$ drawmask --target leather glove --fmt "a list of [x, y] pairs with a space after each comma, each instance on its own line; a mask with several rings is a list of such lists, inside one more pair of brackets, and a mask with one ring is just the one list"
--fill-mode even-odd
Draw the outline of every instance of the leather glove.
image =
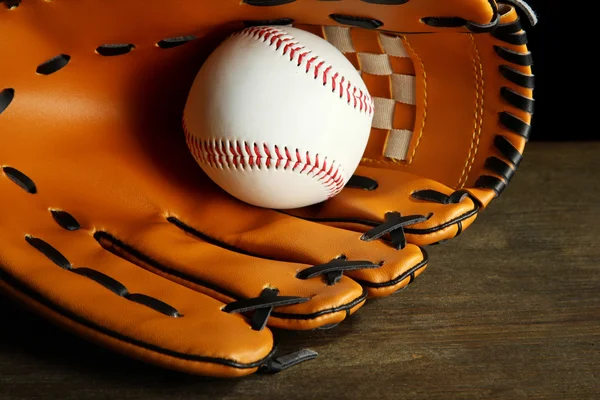
[[[72, 2], [4, 1], [0, 8], [0, 131], [0, 191], [4, 206], [0, 211], [0, 291], [62, 327], [108, 348], [163, 367], [197, 374], [234, 377], [264, 370], [278, 371], [315, 356], [309, 350], [277, 358], [271, 328], [312, 329], [336, 325], [363, 305], [367, 296], [385, 296], [407, 286], [427, 265], [426, 253], [418, 245], [453, 237], [505, 186], [520, 158], [527, 132], [531, 87], [529, 56], [523, 44], [513, 43], [523, 38], [513, 6], [480, 2], [416, 0], [396, 5], [354, 1], [316, 3], [305, 1], [181, 1], [166, 12], [163, 1], [101, 1]], [[225, 194], [205, 176], [188, 151], [181, 126], [181, 116], [188, 90], [203, 60], [227, 35], [251, 24], [293, 24], [328, 38], [356, 64], [376, 101], [374, 126], [362, 166], [346, 189], [324, 204], [287, 213], [248, 206]], [[459, 185], [452, 183], [460, 163], [468, 163]], [[398, 147], [398, 133], [407, 139]], [[399, 35], [392, 32], [430, 33]]]

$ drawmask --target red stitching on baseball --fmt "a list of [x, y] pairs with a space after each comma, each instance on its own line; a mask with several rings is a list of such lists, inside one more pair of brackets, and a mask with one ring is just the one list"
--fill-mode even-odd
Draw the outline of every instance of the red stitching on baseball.
[[284, 34], [282, 33], [277, 34], [279, 35], [274, 35], [271, 39], [270, 41], [271, 45], [276, 41], [274, 40], [277, 40], [281, 38]]
[[[305, 172], [306, 168], [309, 168], [307, 167], [312, 166], [310, 160], [309, 154], [307, 150], [306, 155], [306, 161], [304, 162], [304, 166], [300, 172], [301, 174]], [[299, 155], [299, 152], [298, 153]]]
[[205, 148], [204, 149], [208, 164], [212, 164], [212, 158], [211, 156], [212, 152], [210, 151], [209, 144], [205, 142], [204, 145]]
[[335, 74], [332, 79], [332, 92], [334, 92], [335, 94], [336, 88], [336, 81], [339, 75], [340, 74], [336, 73]]
[[295, 171], [298, 166], [301, 162], [301, 157], [298, 149], [296, 149], [296, 162], [292, 170]]
[[[322, 61], [317, 65], [315, 66], [314, 79], [317, 79], [319, 74], [319, 70], [325, 63], [326, 62]], [[326, 75], [324, 74], [325, 77], [324, 84], [326, 84]]]
[[363, 102], [363, 95], [362, 90], [359, 90], [359, 94], [358, 99], [361, 112], [365, 106]]
[[238, 156], [240, 155], [237, 151], [234, 145], [234, 143], [230, 143], [230, 152], [235, 155], [233, 156]]
[[287, 44], [284, 48], [283, 55], [286, 55], [288, 50], [290, 50], [288, 49], [296, 43], [293, 42], [291, 42]]
[[[298, 66], [300, 66], [302, 62], [302, 61], [307, 55], [311, 53], [310, 51], [306, 52], [305, 52], [299, 55], [298, 60]], [[307, 71], [308, 73], [308, 68]]]
[[[195, 146], [193, 146], [193, 149], [196, 151], [200, 151], [201, 153], [201, 161], [206, 163], [207, 161], [205, 157], [205, 153], [203, 150], [203, 143], [198, 141], [197, 138], [190, 138], [195, 142]], [[185, 126], [184, 124], [184, 129], [186, 129]]]
[[[229, 151], [236, 156], [237, 156], [237, 154], [233, 143], [229, 143]], [[239, 157], [234, 157], [233, 162], [234, 160], [234, 164], [237, 168], [238, 164], [238, 161]]]
[[290, 162], [291, 164], [292, 158], [286, 146], [285, 148], [284, 148], [286, 157], [286, 163], [284, 167], [284, 169], [288, 169]]
[[332, 66], [330, 66], [324, 71], [323, 76], [323, 85], [325, 86], [327, 83], [327, 75], [332, 68]]
[[270, 30], [266, 29], [262, 28], [264, 29], [259, 29], [258, 32], [258, 37], [262, 39], [265, 34], [266, 33]]
[[269, 150], [266, 144], [263, 144], [264, 151], [266, 155], [267, 156], [265, 162], [266, 160], [266, 167], [269, 168], [270, 168], [271, 164], [270, 159], [271, 161], [271, 157], [272, 158]]
[[277, 156], [277, 159], [276, 168], [279, 168], [280, 166], [281, 160], [283, 160], [283, 157], [282, 157], [280, 152], [277, 146], [274, 146], [274, 149]]
[[259, 144], [253, 143], [251, 147], [247, 142], [220, 140], [202, 140], [192, 135], [188, 130], [184, 118], [183, 125], [185, 137], [192, 154], [198, 163], [208, 165], [214, 168], [251, 168], [280, 168], [284, 160], [283, 170], [289, 170], [292, 163], [294, 163], [291, 171], [295, 172], [298, 167], [303, 166], [299, 173], [313, 176], [326, 189], [328, 197], [332, 197], [341, 191], [344, 185], [344, 180], [339, 167], [333, 161], [327, 166], [327, 158], [321, 160], [318, 153], [314, 155], [314, 164], [311, 160], [311, 155], [307, 150], [303, 159], [299, 149], [295, 149], [295, 158], [286, 146], [282, 153], [279, 146], [274, 146], [272, 151], [266, 143]]
[[[306, 73], [308, 73], [313, 62], [317, 59], [318, 59], [318, 56], [315, 56], [308, 60], [306, 66]], [[318, 70], [315, 66], [315, 79], [318, 75], [317, 74]]]
[[215, 159], [214, 152], [210, 150], [213, 150], [213, 148], [210, 143], [207, 143], [207, 150], [209, 151], [206, 155], [208, 158], [209, 163], [215, 163]]
[[[347, 100], [349, 104], [351, 101], [351, 83], [349, 82], [347, 82], [347, 86], [346, 90], [347, 94]], [[356, 105], [353, 106], [356, 107]]]
[[316, 169], [320, 168], [319, 167], [318, 153], [317, 155], [316, 153], [315, 158], [315, 163], [312, 169], [311, 168], [311, 173]]
[[[302, 50], [304, 47], [299, 46], [299, 47], [292, 48], [290, 54], [290, 61], [292, 61], [294, 59], [296, 51]], [[300, 65], [300, 64], [301, 63], [297, 64]]]
[[[297, 53], [304, 48], [288, 33], [283, 29], [271, 27], [265, 27], [255, 26], [244, 29], [237, 34], [251, 37], [255, 39], [261, 39], [271, 47], [276, 43], [275, 49], [278, 50], [283, 43], [288, 42], [284, 47], [282, 55], [287, 55], [288, 51], [290, 52], [290, 61], [293, 61]], [[341, 75], [341, 82], [337, 83], [340, 74], [336, 72], [331, 79], [332, 92], [336, 92], [339, 85], [339, 94], [340, 98], [344, 98], [344, 91], [346, 91], [346, 99], [348, 104], [358, 111], [372, 115], [374, 111], [374, 105], [373, 100], [367, 93], [352, 85], [351, 81], [346, 81], [345, 77]], [[306, 73], [309, 73], [312, 67], [314, 70], [314, 78], [318, 79], [319, 75], [322, 75], [323, 81], [323, 85], [327, 86], [328, 75], [332, 72], [332, 66], [328, 66], [323, 72], [321, 69], [325, 63], [324, 60], [316, 65], [312, 64], [319, 56], [315, 56], [306, 62]], [[312, 52], [308, 51], [298, 55], [297, 65], [301, 66], [307, 55]], [[343, 86], [344, 82], [348, 83], [346, 87]]]
[[261, 155], [259, 151], [258, 145], [255, 142], [253, 148], [254, 150], [256, 159], [255, 164], [259, 168], [261, 167], [262, 163], [262, 159]]

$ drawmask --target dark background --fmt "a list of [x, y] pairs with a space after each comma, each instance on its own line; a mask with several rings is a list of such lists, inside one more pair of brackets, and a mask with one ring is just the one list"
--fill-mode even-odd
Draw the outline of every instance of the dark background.
[[582, 100], [576, 93], [576, 89], [584, 86], [588, 76], [579, 66], [585, 62], [584, 54], [574, 49], [573, 44], [577, 42], [582, 35], [585, 23], [581, 25], [581, 29], [576, 28], [577, 34], [572, 30], [581, 18], [570, 14], [585, 13], [581, 9], [575, 10], [571, 8], [557, 5], [558, 1], [546, 0], [529, 0], [528, 2], [537, 13], [540, 22], [534, 28], [526, 27], [529, 40], [529, 47], [534, 59], [533, 72], [536, 77], [536, 86], [534, 93], [536, 104], [530, 141], [552, 141], [597, 140], [599, 136], [590, 129], [583, 127], [585, 113], [580, 109]]

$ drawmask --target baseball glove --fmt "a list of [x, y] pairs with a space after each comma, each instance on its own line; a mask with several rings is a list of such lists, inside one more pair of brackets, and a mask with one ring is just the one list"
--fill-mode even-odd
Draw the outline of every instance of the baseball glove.
[[[233, 377], [264, 370], [276, 372], [316, 356], [308, 349], [278, 358], [270, 326], [287, 329], [311, 329], [334, 326], [361, 307], [368, 296], [385, 296], [407, 286], [427, 266], [427, 253], [419, 246], [451, 239], [472, 223], [478, 212], [503, 190], [517, 168], [528, 135], [533, 103], [531, 59], [516, 10], [536, 23], [532, 12], [521, 0], [508, 0], [498, 6], [493, 0], [345, 0], [340, 2], [297, 0], [183, 0], [169, 6], [158, 0], [0, 1], [0, 195], [0, 291], [55, 323], [96, 343], [159, 366], [196, 374]], [[228, 35], [251, 25], [293, 25], [317, 34], [332, 42], [361, 72], [377, 107], [371, 137], [361, 166], [344, 191], [323, 204], [284, 213], [245, 205], [223, 192], [205, 176], [187, 149], [180, 119], [190, 86], [205, 57]]]

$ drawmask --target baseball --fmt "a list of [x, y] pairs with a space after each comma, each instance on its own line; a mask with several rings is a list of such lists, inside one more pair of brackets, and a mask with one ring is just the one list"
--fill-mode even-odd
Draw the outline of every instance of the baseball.
[[245, 29], [230, 36], [207, 59], [193, 82], [185, 107], [183, 121], [187, 144], [195, 159], [209, 177], [225, 191], [244, 202], [265, 208], [288, 209], [306, 206], [325, 201], [339, 193], [357, 168], [368, 141], [374, 110], [373, 102], [359, 73], [343, 54], [327, 41], [309, 32], [286, 26], [259, 26]]

